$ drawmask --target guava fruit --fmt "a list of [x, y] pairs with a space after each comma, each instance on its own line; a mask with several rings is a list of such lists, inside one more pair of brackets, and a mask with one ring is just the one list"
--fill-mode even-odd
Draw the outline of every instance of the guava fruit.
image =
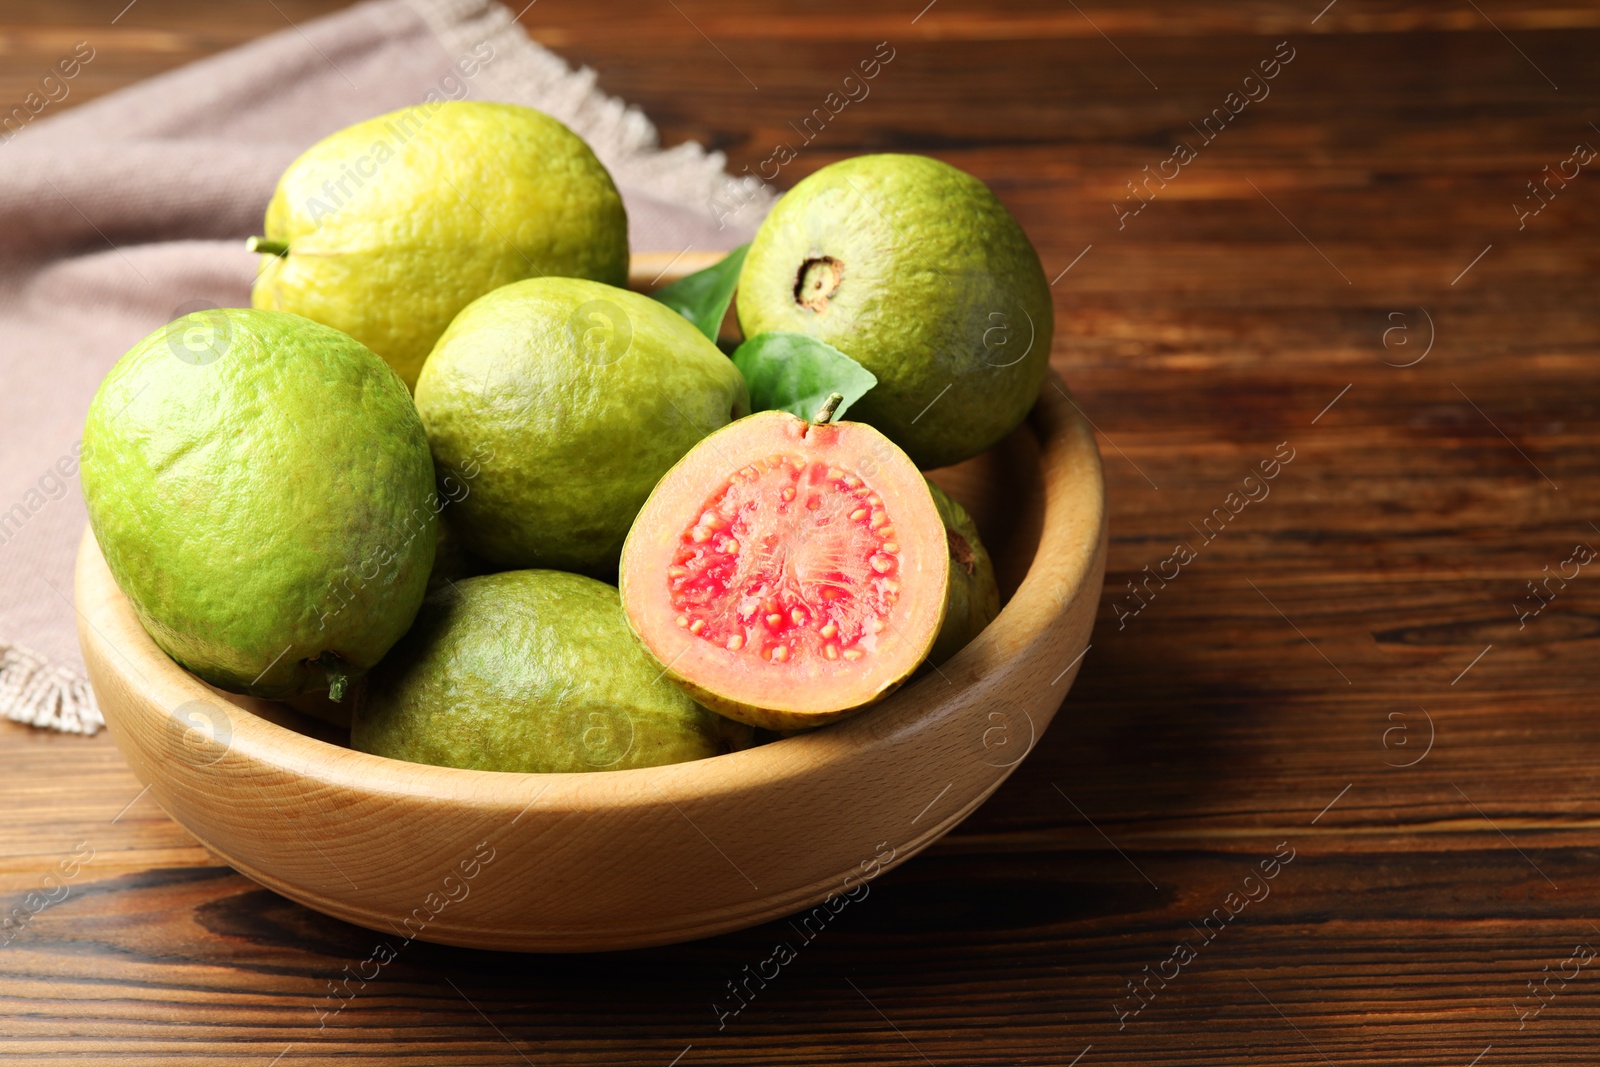
[[948, 549], [949, 581], [945, 619], [929, 657], [930, 663], [941, 664], [959, 652], [999, 615], [1000, 595], [991, 558], [979, 537], [976, 525], [964, 508], [930, 480], [928, 486], [944, 525]]
[[828, 166], [805, 178], [781, 198], [762, 224], [745, 258], [737, 298], [738, 318], [746, 338], [773, 330], [811, 335], [845, 352], [878, 378], [877, 385], [850, 409], [850, 417], [877, 426], [925, 469], [959, 462], [992, 447], [1018, 425], [1033, 405], [1046, 372], [1053, 331], [1051, 294], [1039, 258], [1016, 220], [981, 181], [940, 161], [918, 155], [884, 154], [855, 157]]
[[627, 222], [622, 199], [603, 165], [579, 137], [551, 116], [517, 105], [469, 101], [437, 101], [409, 107], [345, 128], [312, 146], [285, 171], [266, 210], [265, 236], [252, 245], [268, 255], [252, 291], [255, 307], [295, 312], [345, 331], [386, 359], [412, 388], [431, 348], [458, 312], [477, 297], [508, 283], [535, 276], [571, 276], [624, 285], [628, 266]]
[[353, 705], [359, 701], [361, 688], [365, 681], [364, 677], [352, 683], [348, 692], [337, 701], [331, 700], [326, 691], [300, 694], [285, 698], [283, 702], [302, 714], [347, 732], [351, 725]]
[[445, 518], [467, 549], [500, 568], [547, 567], [611, 578], [632, 519], [660, 477], [705, 435], [748, 412], [748, 395], [743, 378], [727, 357], [680, 314], [647, 297], [592, 281], [542, 277], [514, 283], [478, 299], [460, 314], [437, 344], [417, 384], [416, 399], [440, 473], [454, 472], [465, 493], [451, 504]]
[[435, 558], [426, 588], [427, 594], [431, 596], [445, 589], [452, 583], [465, 578], [489, 572], [492, 568], [464, 548], [448, 522], [442, 519], [437, 524]]
[[414, 627], [371, 676], [353, 717], [352, 745], [359, 750], [412, 762], [482, 770], [549, 773], [648, 767], [699, 759], [750, 745], [751, 731], [704, 709], [662, 675], [629, 634], [615, 587], [581, 575], [549, 570], [520, 570], [463, 579], [448, 593], [426, 603]]
[[197, 312], [156, 331], [123, 356], [100, 385], [85, 423], [82, 480], [91, 526], [113, 576], [156, 643], [185, 668], [222, 689], [274, 698], [327, 689], [337, 699], [347, 682], [371, 667], [408, 628], [423, 598], [435, 549], [437, 498], [424, 429], [404, 384], [383, 361], [353, 338], [300, 316], [272, 311], [230, 309]]
[[635, 520], [622, 555], [620, 585], [629, 623], [653, 658], [699, 702], [738, 721], [778, 731], [821, 725], [857, 711], [888, 694], [913, 673], [932, 648], [945, 616], [949, 569], [946, 531], [928, 485], [907, 456], [877, 430], [860, 422], [814, 423], [777, 410], [747, 417], [705, 438], [662, 478]]

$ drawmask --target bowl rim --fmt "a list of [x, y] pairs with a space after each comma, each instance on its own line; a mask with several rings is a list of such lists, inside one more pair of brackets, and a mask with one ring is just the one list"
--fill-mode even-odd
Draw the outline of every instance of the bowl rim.
[[[648, 791], [671, 803], [703, 802], [738, 793], [754, 778], [770, 781], [807, 778], [816, 764], [888, 750], [929, 718], [929, 704], [947, 705], [946, 714], [968, 707], [959, 697], [987, 674], [976, 667], [999, 664], [1020, 650], [1077, 602], [1092, 581], [1096, 597], [1106, 537], [1104, 480], [1094, 432], [1053, 369], [1023, 429], [1037, 438], [1044, 510], [1039, 540], [1023, 579], [997, 618], [969, 645], [935, 672], [918, 678], [860, 714], [823, 728], [736, 752], [678, 764], [597, 772], [540, 773], [488, 771], [410, 763], [355, 750], [296, 731], [263, 717], [186, 671], [154, 644], [112, 578], [90, 529], [85, 529], [76, 570], [75, 593], [82, 640], [103, 645], [105, 664], [121, 663], [143, 682], [139, 700], [126, 702], [147, 716], [170, 715], [193, 700], [222, 706], [229, 723], [228, 753], [262, 766], [377, 797], [394, 796], [525, 812], [536, 803], [547, 812], [588, 812], [629, 809]], [[137, 684], [119, 667], [126, 685]]]

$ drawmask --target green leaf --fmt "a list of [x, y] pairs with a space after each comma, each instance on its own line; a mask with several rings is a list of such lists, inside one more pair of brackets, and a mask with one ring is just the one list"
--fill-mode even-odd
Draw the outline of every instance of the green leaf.
[[654, 299], [678, 311], [714, 343], [736, 288], [746, 253], [749, 247], [748, 243], [729, 252], [726, 257], [713, 266], [689, 275], [652, 294]]
[[833, 392], [845, 397], [835, 413], [835, 419], [842, 419], [849, 407], [877, 384], [876, 377], [845, 353], [808, 335], [786, 332], [765, 332], [742, 343], [731, 358], [748, 382], [753, 411], [783, 410], [809, 420]]

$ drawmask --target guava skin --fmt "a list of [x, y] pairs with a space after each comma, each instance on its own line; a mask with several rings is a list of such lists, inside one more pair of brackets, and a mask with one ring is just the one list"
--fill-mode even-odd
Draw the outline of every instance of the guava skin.
[[458, 312], [474, 299], [504, 284], [541, 275], [589, 278], [623, 286], [628, 270], [627, 220], [622, 200], [607, 171], [585, 143], [560, 122], [540, 112], [516, 105], [468, 101], [441, 101], [410, 107], [351, 126], [312, 146], [284, 172], [266, 212], [265, 237], [289, 245], [286, 257], [266, 256], [253, 291], [253, 306], [295, 312], [343, 330], [385, 358], [412, 388], [431, 348]]
[[1020, 423], [1037, 398], [1048, 364], [1054, 321], [1048, 283], [1036, 252], [1015, 219], [979, 179], [924, 155], [880, 154], [849, 158], [811, 174], [780, 199], [755, 236], [741, 273], [736, 307], [745, 337], [772, 330], [808, 334], [839, 348], [877, 376], [878, 384], [850, 409], [850, 419], [872, 423], [905, 450], [922, 470], [960, 462], [992, 447]]
[[432, 596], [446, 589], [452, 582], [489, 572], [492, 568], [466, 550], [446, 520], [441, 518], [437, 525], [437, 535], [434, 561], [426, 588], [427, 595]]
[[699, 759], [750, 745], [751, 730], [702, 708], [667, 679], [630, 634], [616, 589], [594, 579], [560, 571], [519, 570], [466, 579], [425, 605], [416, 625], [373, 674], [352, 721], [353, 748], [411, 762], [481, 770], [550, 773], [650, 767]]
[[329, 669], [353, 679], [375, 664], [407, 629], [419, 607], [434, 557], [437, 497], [425, 433], [403, 381], [371, 351], [337, 330], [282, 312], [232, 309], [189, 315], [145, 338], [113, 366], [91, 404], [83, 439], [82, 485], [93, 531], [111, 572], [153, 640], [173, 659], [206, 681], [230, 691], [277, 699], [330, 688]]
[[579, 278], [541, 278], [510, 284], [477, 300], [458, 316], [427, 361], [415, 398], [440, 472], [460, 471], [467, 494], [450, 506], [445, 517], [468, 550], [502, 569], [544, 567], [611, 578], [634, 517], [662, 475], [706, 435], [749, 411], [748, 391], [737, 367], [685, 319], [654, 299]]
[[950, 550], [950, 568], [946, 610], [943, 623], [928, 658], [932, 664], [941, 664], [959, 652], [999, 615], [1000, 597], [991, 557], [981, 541], [975, 524], [965, 509], [930, 480], [928, 486], [945, 527]]

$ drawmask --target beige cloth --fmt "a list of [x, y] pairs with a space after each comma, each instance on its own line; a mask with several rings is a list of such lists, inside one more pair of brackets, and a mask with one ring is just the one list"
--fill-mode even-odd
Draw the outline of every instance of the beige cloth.
[[[500, 100], [535, 106], [566, 122], [588, 140], [616, 178], [628, 206], [631, 243], [636, 250], [723, 249], [745, 241], [771, 200], [766, 189], [725, 176], [722, 157], [689, 144], [658, 151], [654, 129], [640, 113], [597, 91], [593, 71], [573, 69], [525, 36], [507, 9], [483, 0], [378, 0], [296, 27], [51, 117], [56, 105], [38, 97], [21, 102], [38, 117], [0, 130], [0, 476], [0, 712], [13, 720], [89, 734], [102, 724], [83, 674], [75, 636], [71, 568], [85, 516], [77, 481], [77, 447], [87, 406], [101, 378], [126, 349], [165, 322], [202, 306], [247, 306], [257, 258], [244, 250], [243, 239], [258, 229], [278, 174], [308, 145], [343, 126], [430, 97]], [[99, 60], [88, 46], [65, 54], [51, 91]]]

